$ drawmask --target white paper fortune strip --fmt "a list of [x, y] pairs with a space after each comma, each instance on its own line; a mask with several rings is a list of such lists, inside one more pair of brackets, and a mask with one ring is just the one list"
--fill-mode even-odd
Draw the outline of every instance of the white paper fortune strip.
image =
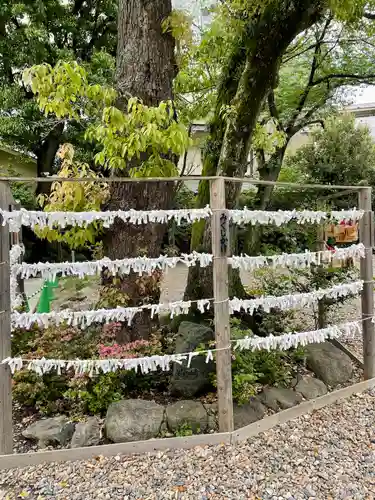
[[87, 374], [92, 377], [102, 372], [104, 373], [113, 372], [120, 370], [133, 370], [136, 372], [147, 373], [156, 371], [159, 369], [166, 371], [171, 370], [171, 363], [177, 363], [181, 365], [183, 361], [187, 361], [188, 367], [195, 356], [206, 354], [206, 363], [213, 359], [212, 351], [206, 351], [166, 355], [156, 355], [148, 357], [124, 359], [103, 359], [71, 360], [49, 359], [44, 358], [31, 360], [24, 360], [21, 358], [6, 358], [2, 362], [10, 367], [12, 374], [21, 369], [25, 363], [27, 369], [35, 372], [40, 375], [56, 371], [59, 375], [64, 370], [72, 369], [76, 375]]
[[251, 256], [245, 255], [229, 257], [228, 262], [235, 268], [239, 268], [246, 271], [250, 271], [264, 267], [269, 266], [274, 268], [279, 267], [302, 268], [308, 267], [312, 264], [319, 265], [326, 261], [331, 262], [333, 259], [343, 261], [349, 258], [365, 258], [365, 248], [363, 244], [359, 243], [346, 248], [341, 248], [335, 247], [334, 250], [328, 250], [316, 252], [305, 251], [305, 253], [283, 254], [268, 256]]
[[[100, 309], [94, 310], [72, 311], [71, 310], [53, 311], [49, 313], [23, 313], [13, 312], [11, 317], [12, 329], [21, 328], [30, 329], [35, 323], [40, 327], [45, 328], [53, 324], [58, 325], [65, 323], [77, 327], [84, 328], [95, 323], [126, 322], [130, 325], [135, 315], [145, 310], [149, 310], [151, 314], [151, 318], [161, 313], [169, 313], [171, 318], [183, 314], [188, 314], [193, 301], [176, 301], [176, 302], [161, 304], [149, 304], [136, 307], [118, 307], [114, 309]], [[195, 301], [198, 309], [202, 313], [209, 309], [212, 299], [202, 299]]]
[[235, 341], [234, 350], [265, 350], [269, 351], [273, 349], [286, 350], [300, 346], [305, 346], [314, 343], [320, 343], [324, 342], [328, 339], [337, 338], [343, 336], [347, 338], [354, 338], [359, 332], [361, 335], [361, 321], [347, 323], [340, 325], [333, 325], [326, 328], [312, 331], [287, 333], [279, 336], [275, 336], [271, 335], [263, 338], [255, 336], [251, 337], [247, 337]]
[[315, 304], [322, 298], [327, 298], [336, 299], [350, 295], [356, 295], [363, 289], [363, 281], [352, 282], [352, 283], [336, 285], [328, 289], [321, 289], [310, 292], [280, 296], [264, 296], [253, 299], [239, 299], [235, 298], [229, 301], [230, 314], [243, 310], [252, 315], [254, 311], [262, 307], [267, 314], [274, 308], [286, 310], [302, 307], [310, 307]]
[[206, 219], [210, 217], [212, 213], [208, 205], [207, 207], [199, 209], [161, 210], [139, 211], [135, 210], [121, 211], [108, 211], [102, 212], [98, 211], [82, 212], [54, 212], [28, 211], [24, 209], [10, 212], [0, 209], [0, 213], [3, 218], [3, 225], [8, 223], [10, 232], [18, 232], [22, 225], [34, 228], [37, 226], [41, 228], [50, 227], [48, 228], [59, 227], [63, 229], [69, 226], [74, 226], [85, 227], [94, 222], [101, 221], [106, 228], [110, 227], [114, 222], [116, 218], [132, 224], [165, 223], [170, 220], [174, 219], [178, 225], [183, 221], [192, 222], [202, 219]]
[[[90, 359], [82, 360], [78, 359], [72, 360], [50, 359], [45, 358], [28, 360], [20, 358], [7, 358], [1, 361], [10, 367], [12, 374], [24, 367], [41, 375], [55, 371], [59, 374], [64, 370], [73, 370], [76, 375], [87, 374], [91, 377], [102, 372], [106, 373], [121, 370], [132, 370], [136, 372], [147, 373], [153, 372], [159, 369], [166, 371], [170, 370], [172, 363], [182, 364], [186, 360], [188, 368], [193, 358], [199, 355], [206, 355], [206, 364], [213, 359], [213, 353], [219, 349], [209, 349], [211, 350], [168, 355], [159, 355], [147, 357], [126, 359]], [[278, 336], [260, 337], [248, 337], [231, 341], [234, 345], [234, 350], [269, 350], [274, 349], [287, 350], [294, 347], [323, 342], [330, 338], [336, 338], [342, 336], [354, 336], [361, 328], [361, 321], [332, 326], [320, 330], [286, 334]], [[231, 349], [231, 345], [226, 348]]]
[[10, 259], [10, 265], [12, 266], [18, 263], [20, 258], [24, 253], [25, 250], [24, 245], [23, 245], [16, 244], [12, 246], [9, 253]]
[[299, 224], [312, 223], [320, 223], [329, 220], [334, 220], [338, 222], [345, 221], [357, 221], [363, 217], [364, 211], [355, 209], [329, 212], [304, 210], [300, 211], [292, 210], [294, 211], [258, 211], [248, 210], [246, 207], [241, 210], [229, 210], [229, 216], [232, 222], [236, 224], [267, 225], [273, 224], [277, 226], [280, 226], [293, 220]]
[[[99, 274], [103, 268], [107, 268], [110, 273], [126, 275], [132, 271], [140, 274], [145, 273], [151, 274], [156, 269], [164, 270], [175, 267], [179, 262], [189, 267], [198, 263], [202, 267], [206, 267], [212, 263], [212, 254], [192, 252], [191, 254], [182, 254], [176, 257], [160, 256], [156, 258], [141, 257], [113, 260], [106, 257], [100, 260], [80, 262], [44, 263], [40, 262], [33, 264], [23, 263], [19, 264], [13, 263], [13, 269], [17, 276], [26, 279], [39, 276], [44, 279], [55, 279], [57, 275], [66, 276], [77, 276], [81, 278]], [[234, 268], [239, 268], [249, 271], [267, 266], [276, 267], [306, 268], [311, 264], [318, 265], [326, 261], [339, 260], [344, 260], [348, 258], [363, 258], [365, 253], [365, 246], [361, 243], [345, 248], [334, 248], [333, 252], [329, 250], [318, 252], [307, 251], [303, 253], [283, 254], [268, 256], [251, 256], [245, 255], [229, 257], [228, 262]]]
[[[89, 326], [94, 323], [126, 322], [130, 325], [135, 315], [145, 310], [150, 310], [152, 316], [162, 313], [169, 313], [172, 317], [188, 313], [193, 301], [178, 301], [165, 304], [149, 304], [136, 307], [119, 307], [115, 309], [106, 309], [77, 311], [65, 310], [57, 312], [53, 311], [49, 313], [23, 313], [13, 312], [11, 317], [12, 329], [21, 328], [29, 329], [35, 324], [41, 327], [47, 327], [53, 324], [59, 325], [63, 323], [82, 328]], [[363, 281], [353, 282], [354, 283], [336, 285], [328, 289], [322, 289], [306, 293], [280, 296], [269, 296], [246, 300], [234, 298], [229, 301], [230, 314], [244, 310], [251, 314], [261, 306], [268, 313], [275, 307], [284, 310], [299, 307], [309, 307], [324, 297], [336, 299], [345, 296], [358, 294], [363, 288]], [[213, 299], [202, 299], [195, 302], [202, 313], [209, 308]]]
[[100, 260], [80, 262], [44, 263], [30, 264], [24, 263], [13, 266], [17, 275], [24, 279], [35, 277], [40, 275], [43, 279], [55, 279], [57, 275], [66, 276], [76, 276], [80, 277], [98, 275], [105, 267], [112, 274], [128, 275], [132, 271], [140, 274], [145, 273], [150, 274], [157, 269], [165, 271], [166, 269], [175, 267], [179, 263], [185, 264], [188, 268], [198, 263], [202, 267], [207, 267], [212, 261], [212, 254], [194, 252], [190, 254], [181, 254], [180, 256], [170, 257], [162, 255], [156, 258], [141, 257], [112, 260], [106, 257]]
[[[135, 210], [121, 211], [111, 211], [101, 212], [97, 211], [85, 212], [49, 212], [20, 210], [11, 212], [0, 209], [0, 213], [3, 218], [3, 226], [8, 222], [10, 231], [18, 232], [22, 225], [33, 228], [37, 225], [41, 228], [48, 227], [56, 227], [65, 228], [72, 225], [86, 227], [93, 222], [101, 221], [104, 227], [109, 227], [113, 224], [116, 217], [133, 224], [165, 223], [174, 218], [179, 225], [183, 220], [190, 222], [202, 219], [208, 219], [212, 213], [210, 206], [204, 208], [198, 209], [163, 210], [139, 211]], [[362, 217], [364, 212], [357, 209], [327, 212], [306, 210], [302, 211], [253, 211], [245, 208], [241, 210], [229, 210], [228, 213], [231, 220], [236, 224], [243, 224], [247, 223], [264, 225], [273, 224], [280, 226], [293, 220], [300, 224], [309, 223], [319, 223], [326, 220], [345, 221], [357, 221]]]
[[18, 264], [19, 260], [23, 254], [25, 249], [23, 245], [16, 244], [12, 246], [9, 253], [10, 269], [10, 293], [11, 309], [13, 310], [17, 308], [22, 306], [22, 302], [23, 302], [21, 294], [17, 293], [18, 288], [16, 268]]

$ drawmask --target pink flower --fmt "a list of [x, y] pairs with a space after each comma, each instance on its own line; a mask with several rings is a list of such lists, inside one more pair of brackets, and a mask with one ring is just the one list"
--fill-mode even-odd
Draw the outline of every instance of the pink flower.
[[100, 358], [109, 358], [126, 359], [135, 358], [143, 355], [140, 353], [135, 352], [142, 348], [148, 347], [152, 344], [150, 342], [143, 340], [139, 340], [123, 345], [115, 344], [109, 345], [100, 344], [98, 350]]
[[104, 325], [102, 331], [102, 336], [107, 339], [112, 339], [116, 338], [116, 336], [121, 330], [122, 326], [121, 322], [113, 322]]

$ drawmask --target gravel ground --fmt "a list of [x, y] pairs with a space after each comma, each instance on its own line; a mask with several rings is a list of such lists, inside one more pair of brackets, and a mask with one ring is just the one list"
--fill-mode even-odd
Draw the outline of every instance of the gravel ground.
[[95, 460], [58, 464], [52, 464], [0, 472], [0, 498], [12, 500], [18, 498], [41, 499], [47, 498], [76, 500], [101, 499], [143, 500], [184, 499], [204, 500], [213, 499], [263, 500], [280, 499], [345, 499], [362, 500], [375, 498], [375, 393], [367, 392], [291, 421], [235, 446], [198, 447], [192, 450], [179, 450], [139, 456], [103, 458], [98, 456]]

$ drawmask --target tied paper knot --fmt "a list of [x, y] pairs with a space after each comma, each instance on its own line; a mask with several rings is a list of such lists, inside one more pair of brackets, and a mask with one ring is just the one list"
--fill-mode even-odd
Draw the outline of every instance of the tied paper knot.
[[249, 255], [234, 256], [228, 259], [229, 264], [234, 268], [249, 271], [269, 266], [275, 268], [279, 267], [294, 268], [304, 268], [308, 267], [312, 264], [316, 265], [320, 265], [325, 262], [332, 262], [333, 259], [343, 261], [349, 258], [365, 258], [365, 248], [363, 244], [359, 243], [346, 248], [338, 248], [336, 247], [332, 250], [327, 250], [316, 252], [305, 251], [304, 253], [283, 254], [268, 256], [247, 256]]
[[[12, 329], [21, 328], [30, 329], [35, 324], [45, 328], [53, 324], [58, 325], [65, 323], [71, 326], [84, 328], [94, 323], [125, 322], [130, 326], [136, 314], [149, 309], [152, 317], [164, 313], [169, 313], [172, 318], [179, 315], [188, 314], [193, 301], [178, 301], [164, 304], [148, 304], [136, 307], [120, 307], [113, 309], [106, 309], [79, 311], [64, 310], [59, 312], [53, 311], [49, 313], [23, 313], [13, 312], [11, 317]], [[268, 313], [275, 308], [284, 310], [302, 307], [310, 307], [323, 298], [330, 298], [334, 299], [357, 294], [363, 289], [363, 281], [352, 282], [352, 283], [336, 285], [327, 289], [321, 289], [306, 293], [294, 294], [279, 296], [269, 296], [252, 299], [242, 299], [234, 298], [229, 301], [229, 309], [231, 314], [244, 310], [251, 314], [261, 307]], [[201, 299], [196, 301], [198, 310], [203, 313], [210, 307], [211, 299]]]
[[230, 314], [244, 310], [252, 316], [254, 311], [262, 307], [267, 314], [273, 309], [277, 308], [282, 310], [286, 310], [301, 307], [310, 307], [315, 304], [320, 300], [324, 298], [329, 298], [336, 299], [340, 297], [344, 297], [358, 294], [363, 288], [363, 281], [358, 281], [346, 284], [339, 284], [327, 289], [321, 289], [310, 292], [297, 294], [292, 294], [280, 296], [268, 296], [251, 299], [241, 299], [235, 298], [229, 301]]
[[72, 360], [48, 359], [44, 358], [39, 359], [25, 360], [21, 358], [6, 358], [1, 363], [8, 365], [12, 374], [22, 369], [25, 365], [26, 369], [33, 371], [39, 375], [55, 372], [59, 375], [65, 370], [72, 370], [76, 376], [86, 374], [93, 377], [103, 373], [115, 372], [119, 370], [133, 370], [137, 373], [147, 374], [158, 370], [169, 371], [173, 362], [181, 365], [183, 361], [187, 361], [189, 367], [193, 357], [206, 354], [206, 363], [210, 362], [213, 358], [212, 350], [198, 352], [164, 355], [155, 355], [146, 357], [123, 359], [94, 359], [82, 360], [78, 359]]
[[[136, 307], [118, 307], [114, 309], [106, 309], [75, 311], [68, 310], [56, 311], [52, 311], [48, 313], [21, 313], [14, 311], [11, 316], [12, 331], [18, 328], [30, 329], [36, 324], [41, 328], [46, 328], [54, 324], [58, 326], [62, 324], [66, 324], [70, 326], [82, 328], [83, 329], [95, 323], [125, 322], [130, 326], [135, 316], [145, 310], [150, 310], [151, 318], [162, 313], [169, 313], [171, 318], [180, 315], [187, 315], [192, 305], [192, 301], [177, 301], [175, 302], [162, 304], [148, 304]], [[198, 310], [203, 313], [210, 308], [210, 303], [212, 299], [201, 299], [196, 302]]]
[[9, 254], [10, 270], [10, 293], [11, 309], [13, 310], [21, 307], [23, 302], [22, 295], [17, 292], [18, 288], [17, 275], [16, 269], [19, 261], [23, 254], [25, 250], [24, 245], [16, 244], [11, 247]]
[[[9, 366], [12, 374], [24, 367], [41, 375], [55, 371], [59, 374], [64, 370], [71, 370], [77, 375], [86, 374], [93, 377], [101, 373], [107, 373], [119, 370], [131, 370], [145, 374], [159, 370], [166, 371], [170, 370], [172, 363], [181, 364], [186, 361], [189, 368], [194, 357], [206, 354], [205, 362], [208, 363], [214, 360], [213, 353], [223, 349], [209, 349], [205, 351], [197, 351], [186, 353], [167, 355], [157, 355], [146, 357], [126, 359], [92, 359], [82, 360], [78, 359], [72, 360], [49, 359], [43, 358], [39, 359], [5, 358], [1, 363]], [[361, 332], [361, 320], [340, 325], [336, 325], [313, 331], [288, 333], [278, 336], [271, 335], [265, 338], [254, 336], [230, 341], [234, 344], [234, 350], [265, 350], [269, 351], [273, 349], [286, 350], [300, 346], [305, 346], [312, 343], [320, 343], [332, 338], [336, 338], [343, 335], [353, 337]], [[230, 345], [224, 349], [231, 349]]]
[[42, 229], [45, 228], [54, 228], [58, 227], [62, 229], [71, 226], [86, 227], [95, 222], [102, 222], [104, 228], [108, 228], [113, 224], [116, 218], [120, 219], [124, 222], [138, 225], [152, 223], [166, 223], [174, 219], [179, 226], [184, 220], [190, 223], [203, 219], [209, 218], [212, 214], [210, 207], [206, 206], [205, 208], [191, 209], [167, 210], [159, 210], [139, 211], [131, 209], [127, 211], [121, 210], [114, 211], [62, 212], [53, 212], [29, 211], [22, 208], [11, 212], [0, 209], [0, 213], [3, 219], [3, 225], [8, 224], [10, 232], [19, 232], [22, 226], [27, 226], [33, 229], [37, 226]]
[[18, 263], [20, 258], [24, 254], [25, 250], [24, 245], [16, 244], [11, 247], [9, 254], [10, 258], [10, 265], [12, 266]]
[[266, 211], [248, 210], [246, 206], [241, 210], [229, 210], [229, 215], [232, 222], [236, 224], [267, 225], [271, 225], [272, 224], [278, 226], [294, 221], [299, 224], [314, 223], [320, 223], [329, 220], [334, 220], [338, 222], [354, 221], [355, 222], [359, 220], [363, 217], [364, 211], [355, 208], [350, 210], [334, 211], [329, 213], [321, 211], [313, 211], [307, 210], [299, 211], [295, 210], [289, 211]]
[[174, 268], [180, 263], [190, 267], [198, 264], [202, 267], [208, 267], [212, 262], [212, 254], [193, 252], [190, 254], [181, 254], [180, 256], [172, 257], [161, 255], [156, 258], [140, 257], [112, 260], [106, 257], [101, 260], [80, 262], [44, 263], [31, 264], [23, 263], [14, 265], [14, 270], [15, 274], [23, 279], [39, 276], [44, 279], [55, 280], [58, 274], [63, 277], [70, 276], [77, 276], [79, 277], [99, 275], [103, 269], [107, 269], [108, 272], [113, 275], [127, 275], [134, 271], [140, 275], [144, 273], [151, 274], [157, 270], [165, 271], [170, 268]]
[[334, 339], [343, 336], [347, 338], [353, 338], [361, 332], [361, 321], [347, 323], [340, 325], [333, 325], [326, 328], [312, 331], [287, 333], [279, 336], [275, 336], [271, 335], [267, 337], [249, 336], [235, 341], [234, 350], [250, 350], [254, 351], [261, 350], [266, 350], [268, 351], [276, 349], [281, 350], [287, 350], [301, 346], [306, 346], [315, 343], [322, 343], [329, 339]]

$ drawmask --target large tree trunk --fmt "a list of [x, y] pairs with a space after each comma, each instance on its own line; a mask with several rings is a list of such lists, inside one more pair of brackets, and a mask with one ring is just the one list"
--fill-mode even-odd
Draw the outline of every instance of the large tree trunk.
[[[176, 70], [174, 54], [174, 40], [170, 33], [162, 31], [162, 23], [171, 13], [171, 0], [119, 0], [118, 27], [117, 69], [116, 73], [117, 86], [121, 94], [118, 105], [120, 109], [125, 109], [127, 99], [131, 96], [139, 97], [145, 105], [154, 106], [173, 97], [172, 85]], [[164, 225], [152, 224], [140, 226], [129, 225], [117, 220], [113, 226], [107, 233], [104, 241], [106, 254], [111, 258], [135, 257], [139, 255], [158, 256], [161, 251], [161, 246], [166, 229]], [[108, 208], [112, 210], [133, 208], [137, 210], [166, 209], [171, 206], [174, 193], [174, 183], [119, 183], [111, 185], [111, 196]], [[146, 302], [157, 302], [160, 294], [158, 276], [150, 278], [132, 274], [120, 281], [119, 287], [127, 295], [129, 307]], [[141, 338], [148, 338], [151, 332], [151, 322], [148, 314], [136, 316], [133, 326], [125, 331], [122, 341], [129, 341]], [[127, 175], [117, 171], [116, 175]]]
[[[284, 145], [276, 150], [264, 164], [260, 165], [258, 172], [261, 180], [270, 181], [277, 181], [280, 173], [289, 140], [288, 138]], [[259, 186], [257, 192], [254, 209], [261, 210], [266, 210], [270, 202], [274, 186], [272, 185]]]
[[[38, 147], [35, 152], [37, 156], [37, 177], [43, 177], [46, 173], [53, 174], [53, 167], [56, 155], [61, 143], [63, 131], [64, 131], [64, 123], [62, 122], [56, 125], [48, 134], [43, 141]], [[45, 182], [37, 184], [36, 194], [50, 194], [51, 184], [46, 182]]]
[[[215, 129], [215, 150], [220, 152], [215, 172], [211, 156], [204, 160], [204, 175], [208, 175], [206, 167], [208, 163], [210, 175], [236, 176], [241, 178], [246, 172], [251, 140], [263, 102], [271, 88], [276, 87], [279, 67], [282, 56], [290, 43], [299, 33], [308, 28], [321, 18], [326, 8], [325, 0], [275, 0], [266, 7], [261, 15], [250, 21], [251, 29], [246, 29], [253, 34], [246, 41], [246, 50], [241, 52], [244, 57], [243, 70], [234, 94], [232, 81], [227, 94], [221, 89], [222, 95], [233, 96], [230, 102], [232, 112], [227, 120], [220, 120], [218, 114], [222, 113], [222, 107], [217, 105], [214, 120], [221, 127], [220, 132]], [[194, 285], [198, 280], [200, 284], [199, 293], [204, 293], [204, 296], [212, 296], [212, 281], [206, 269], [202, 278], [198, 269], [191, 269], [189, 275], [188, 294], [189, 298], [195, 298]], [[210, 240], [206, 233], [210, 230], [207, 225], [200, 224], [193, 229], [193, 249], [197, 249], [209, 251], [207, 244]], [[227, 183], [226, 195], [228, 209], [236, 205], [240, 187], [238, 183]], [[207, 202], [207, 196], [199, 196], [199, 202]], [[238, 52], [235, 52], [237, 67], [241, 66], [238, 60]], [[227, 74], [224, 74], [223, 82], [227, 82]], [[239, 289], [238, 296], [244, 292]], [[231, 290], [236, 289], [232, 283]], [[238, 276], [234, 275], [238, 283]]]

